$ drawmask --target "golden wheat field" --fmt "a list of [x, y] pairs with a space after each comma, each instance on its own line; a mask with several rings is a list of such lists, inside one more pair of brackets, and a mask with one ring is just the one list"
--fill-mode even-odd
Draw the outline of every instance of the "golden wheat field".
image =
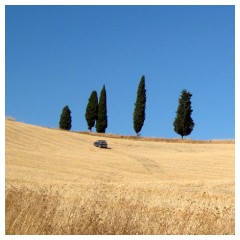
[[[6, 120], [6, 152], [5, 223], [5, 234], [154, 234], [235, 234], [235, 191], [234, 172], [235, 146], [234, 141], [202, 142], [180, 141], [156, 141], [148, 139], [129, 139], [122, 137], [113, 137], [106, 135], [76, 133], [34, 126], [14, 121]], [[106, 139], [109, 145], [109, 149], [100, 149], [93, 146], [93, 142], [99, 139]]]

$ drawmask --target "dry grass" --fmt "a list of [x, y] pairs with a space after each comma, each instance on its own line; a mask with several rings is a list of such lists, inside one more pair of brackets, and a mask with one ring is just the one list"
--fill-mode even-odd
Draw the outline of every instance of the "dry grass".
[[204, 144], [210, 143], [209, 144], [215, 143], [216, 144], [231, 144], [235, 143], [235, 140], [233, 139], [222, 139], [204, 140], [195, 140], [186, 138], [182, 139], [178, 138], [174, 139], [163, 138], [145, 137], [133, 136], [129, 136], [113, 134], [90, 132], [75, 132], [77, 133], [89, 135], [93, 136], [104, 137], [120, 139], [127, 139], [137, 141], [159, 142], [178, 143], [184, 143], [201, 144], [205, 143]]
[[231, 234], [235, 234], [234, 175], [234, 144], [219, 143], [215, 144], [203, 143], [196, 144], [184, 143], [178, 144], [169, 142], [135, 141], [131, 139], [106, 138], [111, 149], [106, 150], [95, 148], [92, 144], [99, 136], [61, 131], [42, 128], [11, 121], [6, 121], [6, 234]]
[[[117, 186], [112, 184], [92, 183], [89, 187], [70, 198], [66, 196], [67, 189], [60, 193], [52, 188], [41, 188], [37, 190], [26, 188], [16, 188], [13, 186], [6, 188], [6, 233], [9, 234], [234, 234], [234, 201], [226, 195], [218, 188], [214, 192], [203, 185], [192, 185], [188, 187], [175, 185], [150, 186], [146, 186], [133, 189], [125, 186]], [[230, 184], [223, 187], [230, 188], [229, 195], [234, 193]]]

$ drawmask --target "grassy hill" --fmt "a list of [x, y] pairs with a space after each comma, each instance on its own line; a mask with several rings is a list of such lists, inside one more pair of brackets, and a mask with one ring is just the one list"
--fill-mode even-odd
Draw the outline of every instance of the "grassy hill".
[[[201, 142], [160, 140], [156, 139], [140, 139], [120, 136], [77, 133], [39, 127], [13, 121], [6, 120], [6, 234], [234, 234], [234, 216], [235, 212], [234, 199], [234, 141]], [[99, 139], [106, 139], [109, 145], [109, 149], [100, 149], [93, 146], [93, 142]]]

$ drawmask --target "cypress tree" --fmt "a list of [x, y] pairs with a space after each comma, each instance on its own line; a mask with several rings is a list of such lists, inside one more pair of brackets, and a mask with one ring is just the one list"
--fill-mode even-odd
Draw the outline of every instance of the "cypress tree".
[[104, 85], [101, 91], [99, 100], [98, 111], [98, 115], [96, 123], [96, 131], [99, 133], [105, 133], [105, 131], [108, 125], [107, 112], [107, 105], [106, 92], [105, 85]]
[[95, 123], [96, 119], [97, 121], [98, 111], [98, 98], [97, 93], [96, 91], [92, 91], [92, 92], [89, 99], [88, 104], [86, 108], [86, 111], [85, 116], [88, 126], [88, 128], [91, 132], [92, 127], [94, 127]]
[[60, 129], [69, 130], [70, 130], [72, 126], [71, 125], [71, 112], [68, 106], [66, 105], [63, 109], [60, 117], [59, 126]]
[[178, 108], [176, 114], [177, 114], [173, 124], [174, 128], [174, 131], [181, 136], [183, 140], [183, 136], [185, 136], [189, 135], [192, 131], [195, 125], [192, 118], [191, 119], [191, 114], [193, 111], [191, 107], [191, 100], [192, 94], [184, 89], [183, 91], [182, 89], [181, 95], [178, 101], [179, 103]]
[[145, 80], [145, 77], [144, 74], [141, 78], [138, 88], [137, 95], [134, 112], [133, 117], [133, 123], [134, 129], [137, 135], [139, 136], [139, 132], [140, 132], [143, 126], [145, 119], [146, 98]]

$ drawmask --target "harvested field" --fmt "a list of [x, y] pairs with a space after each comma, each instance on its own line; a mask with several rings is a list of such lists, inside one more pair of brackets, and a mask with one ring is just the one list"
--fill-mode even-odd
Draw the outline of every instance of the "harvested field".
[[[133, 137], [113, 136], [70, 132], [34, 126], [6, 119], [6, 234], [235, 234], [235, 199], [234, 194], [235, 190], [234, 173], [235, 146], [234, 141], [221, 141], [193, 142], [189, 140], [184, 142], [147, 139], [138, 139]], [[109, 149], [100, 149], [93, 146], [93, 142], [102, 138], [108, 141]]]

